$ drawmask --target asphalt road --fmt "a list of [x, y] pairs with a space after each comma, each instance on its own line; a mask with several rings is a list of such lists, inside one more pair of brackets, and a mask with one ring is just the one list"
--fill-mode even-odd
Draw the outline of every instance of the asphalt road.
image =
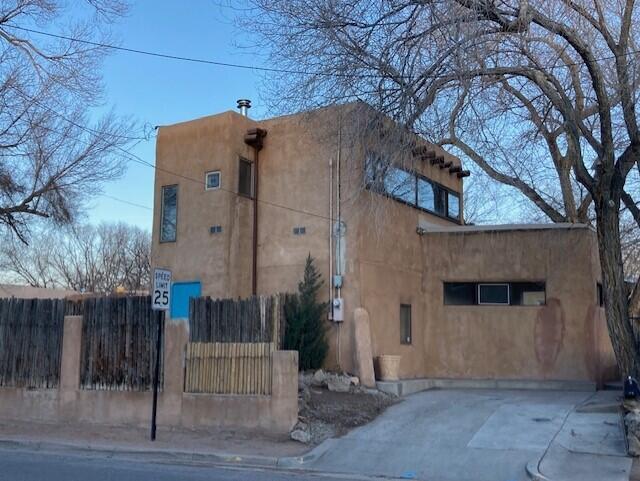
[[[38, 451], [6, 450], [0, 449], [0, 480], [5, 481], [193, 481], [292, 481], [296, 480], [311, 481], [327, 481], [327, 477], [295, 472], [285, 472], [266, 469], [233, 468], [171, 464], [147, 462], [139, 462], [114, 458], [53, 454]], [[330, 477], [330, 479], [347, 479], [353, 481], [353, 478]]]

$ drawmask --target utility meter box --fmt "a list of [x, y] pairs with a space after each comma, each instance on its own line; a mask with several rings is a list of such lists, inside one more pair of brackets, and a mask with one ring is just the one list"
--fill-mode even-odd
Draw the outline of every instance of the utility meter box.
[[332, 320], [335, 322], [344, 322], [344, 305], [343, 298], [334, 298], [332, 301]]

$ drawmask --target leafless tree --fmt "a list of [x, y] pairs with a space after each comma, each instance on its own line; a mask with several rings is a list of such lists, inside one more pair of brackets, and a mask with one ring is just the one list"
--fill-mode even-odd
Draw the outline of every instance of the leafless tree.
[[61, 287], [81, 292], [112, 293], [120, 290], [130, 293], [148, 290], [150, 275], [150, 259], [151, 241], [149, 233], [137, 227], [121, 223], [113, 224], [105, 224], [96, 226], [90, 225], [74, 226], [52, 232], [42, 230], [32, 236], [32, 242], [28, 245], [8, 236], [0, 248], [0, 270], [6, 281], [24, 283], [36, 287]]
[[[362, 99], [403, 126], [448, 147], [470, 159], [494, 180], [518, 190], [553, 222], [589, 222], [592, 216], [597, 231], [608, 328], [622, 372], [640, 374], [640, 356], [629, 320], [620, 228], [622, 208], [634, 220], [636, 232], [640, 224], [637, 181], [640, 173], [640, 136], [636, 104], [640, 89], [640, 71], [637, 33], [640, 29], [639, 12], [634, 0], [399, 0], [378, 3], [365, 0], [252, 0], [256, 12], [242, 16], [244, 25], [254, 30], [269, 48], [272, 63], [288, 72], [272, 79], [283, 104], [302, 108], [354, 99]], [[640, 299], [640, 288], [636, 286], [632, 303]]]
[[10, 231], [22, 241], [27, 241], [29, 226], [35, 219], [48, 219], [61, 223], [69, 223], [82, 208], [83, 200], [99, 192], [102, 183], [117, 177], [123, 170], [124, 158], [120, 149], [130, 143], [130, 124], [108, 114], [92, 123], [90, 108], [100, 106], [102, 89], [99, 71], [106, 50], [63, 38], [53, 39], [32, 32], [34, 28], [50, 27], [70, 38], [103, 42], [110, 40], [105, 33], [110, 22], [126, 11], [126, 4], [119, 0], [88, 0], [75, 6], [72, 13], [66, 2], [55, 0], [0, 1], [0, 227]]

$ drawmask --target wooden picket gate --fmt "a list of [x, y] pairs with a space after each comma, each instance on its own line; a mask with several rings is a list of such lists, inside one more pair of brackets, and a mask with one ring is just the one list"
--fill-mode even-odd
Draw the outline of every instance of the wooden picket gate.
[[271, 355], [275, 348], [273, 343], [208, 343], [195, 342], [187, 344], [186, 361], [185, 391], [192, 393], [263, 395], [271, 395]]
[[281, 346], [285, 328], [283, 306], [283, 294], [272, 296], [256, 296], [242, 300], [224, 299], [213, 300], [207, 297], [191, 298], [189, 319], [190, 337], [185, 356], [185, 392], [196, 393], [223, 394], [271, 395], [271, 354]]

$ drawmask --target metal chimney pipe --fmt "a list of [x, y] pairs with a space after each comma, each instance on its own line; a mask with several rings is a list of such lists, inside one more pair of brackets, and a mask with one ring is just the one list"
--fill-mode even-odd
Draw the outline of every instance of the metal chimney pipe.
[[238, 100], [237, 101], [237, 107], [240, 111], [240, 114], [246, 117], [248, 116], [248, 109], [251, 108], [251, 100], [247, 99], [240, 99]]

